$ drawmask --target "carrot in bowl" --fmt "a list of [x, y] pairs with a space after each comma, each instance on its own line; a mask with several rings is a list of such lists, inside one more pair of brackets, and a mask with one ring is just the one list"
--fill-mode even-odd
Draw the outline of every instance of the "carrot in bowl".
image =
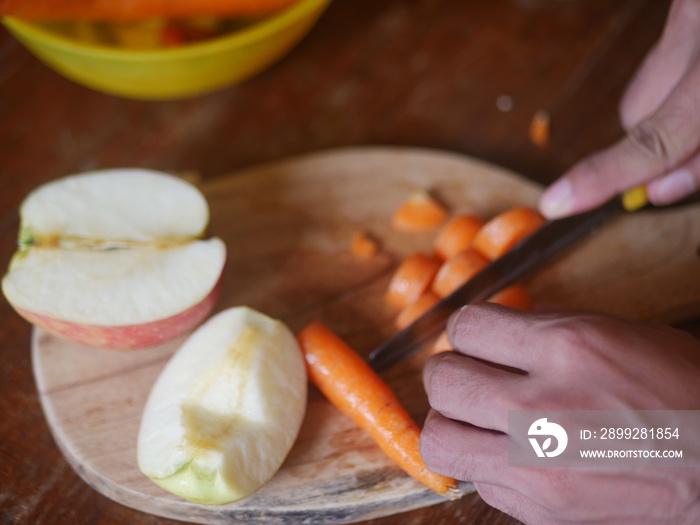
[[478, 232], [483, 226], [483, 221], [479, 218], [473, 215], [467, 214], [461, 214], [452, 218], [441, 228], [436, 237], [433, 244], [433, 248], [435, 255], [445, 260], [450, 258], [467, 249]]
[[184, 18], [199, 16], [257, 16], [270, 14], [294, 4], [297, 0], [143, 0], [126, 2], [105, 0], [101, 1], [91, 0], [1, 0], [0, 5], [0, 15], [10, 15], [28, 19], [54, 20], [131, 20], [157, 17]]
[[447, 211], [445, 207], [425, 191], [420, 190], [410, 193], [406, 200], [396, 209], [392, 216], [391, 221], [392, 227], [398, 231], [410, 233], [417, 233], [429, 231], [434, 229], [444, 222], [447, 217]]
[[462, 495], [456, 480], [429, 471], [420, 455], [419, 444], [420, 430], [391, 389], [352, 348], [322, 323], [317, 321], [310, 324], [299, 333], [298, 340], [305, 357], [309, 379], [340, 411], [349, 417], [362, 429], [368, 433], [385, 453], [410, 475], [445, 497], [455, 499]]
[[545, 218], [535, 209], [523, 206], [510, 209], [496, 216], [487, 222], [476, 235], [472, 243], [472, 247], [491, 260], [498, 258], [525, 237], [537, 229], [545, 222]]
[[417, 252], [403, 260], [394, 273], [389, 283], [385, 298], [386, 302], [390, 305], [398, 308], [402, 308], [415, 301], [431, 286], [433, 280], [440, 267], [440, 261], [421, 252]]
[[432, 291], [436, 293], [439, 297], [446, 297], [470, 279], [486, 266], [490, 261], [480, 253], [473, 249], [467, 249], [444, 262], [440, 267], [432, 283]]

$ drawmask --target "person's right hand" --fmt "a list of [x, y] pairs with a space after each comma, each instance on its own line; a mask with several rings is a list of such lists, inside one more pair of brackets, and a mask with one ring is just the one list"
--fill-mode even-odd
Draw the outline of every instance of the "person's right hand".
[[581, 161], [545, 191], [540, 202], [540, 208], [545, 217], [554, 218], [587, 210], [636, 185], [648, 183], [647, 192], [653, 204], [669, 204], [690, 195], [700, 188], [700, 0], [674, 0], [661, 38], [648, 55], [627, 90], [620, 107], [620, 116], [627, 133], [618, 143]]

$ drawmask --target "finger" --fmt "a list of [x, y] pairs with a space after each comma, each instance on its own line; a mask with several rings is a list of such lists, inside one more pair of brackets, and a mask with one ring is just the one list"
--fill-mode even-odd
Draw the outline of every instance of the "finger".
[[635, 127], [621, 140], [611, 147], [580, 162], [544, 192], [539, 203], [542, 213], [550, 218], [554, 218], [580, 212], [600, 204], [629, 188], [652, 180], [683, 164], [696, 153], [700, 144], [700, 105], [696, 102], [697, 88], [700, 84], [700, 65], [687, 74], [675, 88], [658, 111]]
[[533, 326], [532, 320], [536, 318], [537, 313], [518, 310], [489, 303], [479, 303], [466, 306], [455, 312], [448, 321], [447, 334], [453, 349], [457, 352], [491, 362], [516, 368], [527, 372], [533, 366], [537, 344], [528, 340]]
[[664, 205], [673, 203], [693, 194], [700, 189], [700, 156], [696, 156], [681, 167], [653, 181], [647, 186], [647, 190], [650, 201], [656, 205]]
[[536, 523], [541, 525], [545, 525], [552, 522], [547, 520], [548, 512], [545, 508], [515, 490], [500, 486], [483, 483], [475, 483], [475, 487], [480, 496], [487, 504], [525, 523]]
[[508, 423], [508, 409], [513, 409], [518, 406], [518, 391], [524, 377], [479, 362], [469, 357], [452, 352], [445, 352], [432, 357], [425, 365], [423, 373], [425, 387], [431, 407], [447, 417], [472, 424], [479, 427], [506, 432]]
[[426, 465], [431, 471], [465, 481], [482, 482], [497, 484], [507, 468], [508, 448], [507, 435], [497, 432], [466, 425], [444, 417], [436, 411], [431, 410], [424, 424], [420, 439], [421, 455]]
[[700, 40], [694, 37], [700, 27], [700, 5], [696, 2], [674, 2], [670, 10], [662, 36], [647, 56], [629, 84], [620, 104], [620, 117], [625, 129], [631, 129], [650, 116], [662, 105], [697, 55]]

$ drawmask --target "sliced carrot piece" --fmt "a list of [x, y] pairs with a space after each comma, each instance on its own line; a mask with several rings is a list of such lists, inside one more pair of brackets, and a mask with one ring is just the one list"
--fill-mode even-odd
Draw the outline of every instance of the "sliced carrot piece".
[[369, 434], [383, 451], [410, 475], [444, 496], [453, 499], [461, 496], [456, 480], [429, 471], [421, 457], [419, 446], [420, 430], [391, 389], [352, 348], [322, 323], [314, 322], [302, 330], [297, 339], [304, 353], [310, 381], [343, 413], [349, 417], [362, 429]]
[[529, 136], [532, 143], [543, 148], [549, 141], [550, 135], [550, 114], [545, 110], [538, 110], [533, 116], [530, 126], [529, 132]]
[[545, 218], [535, 209], [528, 207], [516, 207], [499, 214], [487, 222], [476, 235], [472, 243], [472, 247], [491, 260], [498, 258], [525, 237], [537, 229], [545, 222]]
[[440, 301], [440, 297], [428, 289], [420, 298], [404, 307], [397, 316], [395, 324], [398, 329], [402, 329], [407, 327], [436, 304]]
[[452, 350], [452, 345], [450, 344], [448, 336], [446, 331], [443, 331], [438, 337], [433, 344], [431, 348], [430, 354], [432, 355], [443, 352]]
[[507, 306], [524, 310], [532, 310], [534, 307], [533, 302], [525, 287], [519, 284], [514, 284], [498, 292], [488, 299], [487, 301]]
[[446, 260], [467, 249], [478, 232], [483, 226], [483, 221], [479, 218], [473, 215], [467, 214], [461, 214], [456, 216], [446, 223], [438, 233], [434, 241], [433, 246], [434, 253], [439, 257]]
[[440, 266], [440, 262], [436, 259], [418, 251], [404, 260], [398, 267], [391, 278], [385, 298], [387, 303], [392, 306], [399, 308], [404, 308], [409, 304], [416, 301], [423, 293], [429, 289], [436, 274]]
[[410, 233], [416, 233], [429, 231], [434, 229], [444, 222], [447, 217], [447, 211], [444, 206], [427, 193], [426, 191], [421, 190], [412, 192], [407, 198], [395, 211], [391, 220], [392, 227], [398, 231]]
[[358, 257], [368, 259], [373, 257], [379, 252], [379, 244], [377, 240], [364, 233], [356, 232], [352, 234], [350, 250], [352, 254]]
[[444, 262], [439, 269], [432, 283], [432, 291], [436, 293], [439, 297], [445, 297], [465, 283], [488, 264], [489, 260], [480, 253], [472, 249], [467, 249]]

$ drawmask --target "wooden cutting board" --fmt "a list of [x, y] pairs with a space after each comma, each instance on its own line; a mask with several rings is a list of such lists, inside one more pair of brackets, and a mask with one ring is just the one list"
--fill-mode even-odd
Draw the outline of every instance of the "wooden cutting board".
[[[211, 233], [225, 239], [229, 252], [226, 284], [218, 309], [245, 304], [286, 321], [295, 332], [314, 319], [321, 319], [364, 355], [393, 333], [394, 310], [383, 303], [383, 294], [393, 269], [402, 258], [417, 250], [428, 250], [434, 234], [409, 235], [390, 230], [389, 215], [413, 189], [428, 189], [454, 212], [468, 211], [486, 218], [518, 204], [535, 205], [541, 188], [517, 175], [469, 158], [441, 152], [400, 148], [354, 148], [315, 154], [218, 178], [203, 186], [211, 207]], [[106, 496], [135, 509], [165, 517], [200, 523], [349, 523], [440, 503], [443, 499], [404, 474], [378, 450], [370, 439], [312, 388], [307, 413], [297, 442], [278, 474], [257, 493], [238, 503], [215, 507], [190, 504], [162, 490], [138, 471], [135, 458], [136, 437], [143, 405], [157, 375], [182, 339], [147, 350], [119, 352], [81, 347], [35, 329], [32, 344], [34, 371], [42, 405], [56, 442], [71, 465], [87, 483]], [[525, 284], [537, 301], [615, 314], [638, 320], [678, 321], [700, 314], [700, 207], [658, 212], [645, 212], [616, 219]], [[422, 422], [428, 409], [419, 371], [426, 356], [420, 353], [384, 374], [416, 420]], [[349, 254], [349, 241], [354, 231], [367, 232], [382, 241], [381, 254], [367, 261]]]

